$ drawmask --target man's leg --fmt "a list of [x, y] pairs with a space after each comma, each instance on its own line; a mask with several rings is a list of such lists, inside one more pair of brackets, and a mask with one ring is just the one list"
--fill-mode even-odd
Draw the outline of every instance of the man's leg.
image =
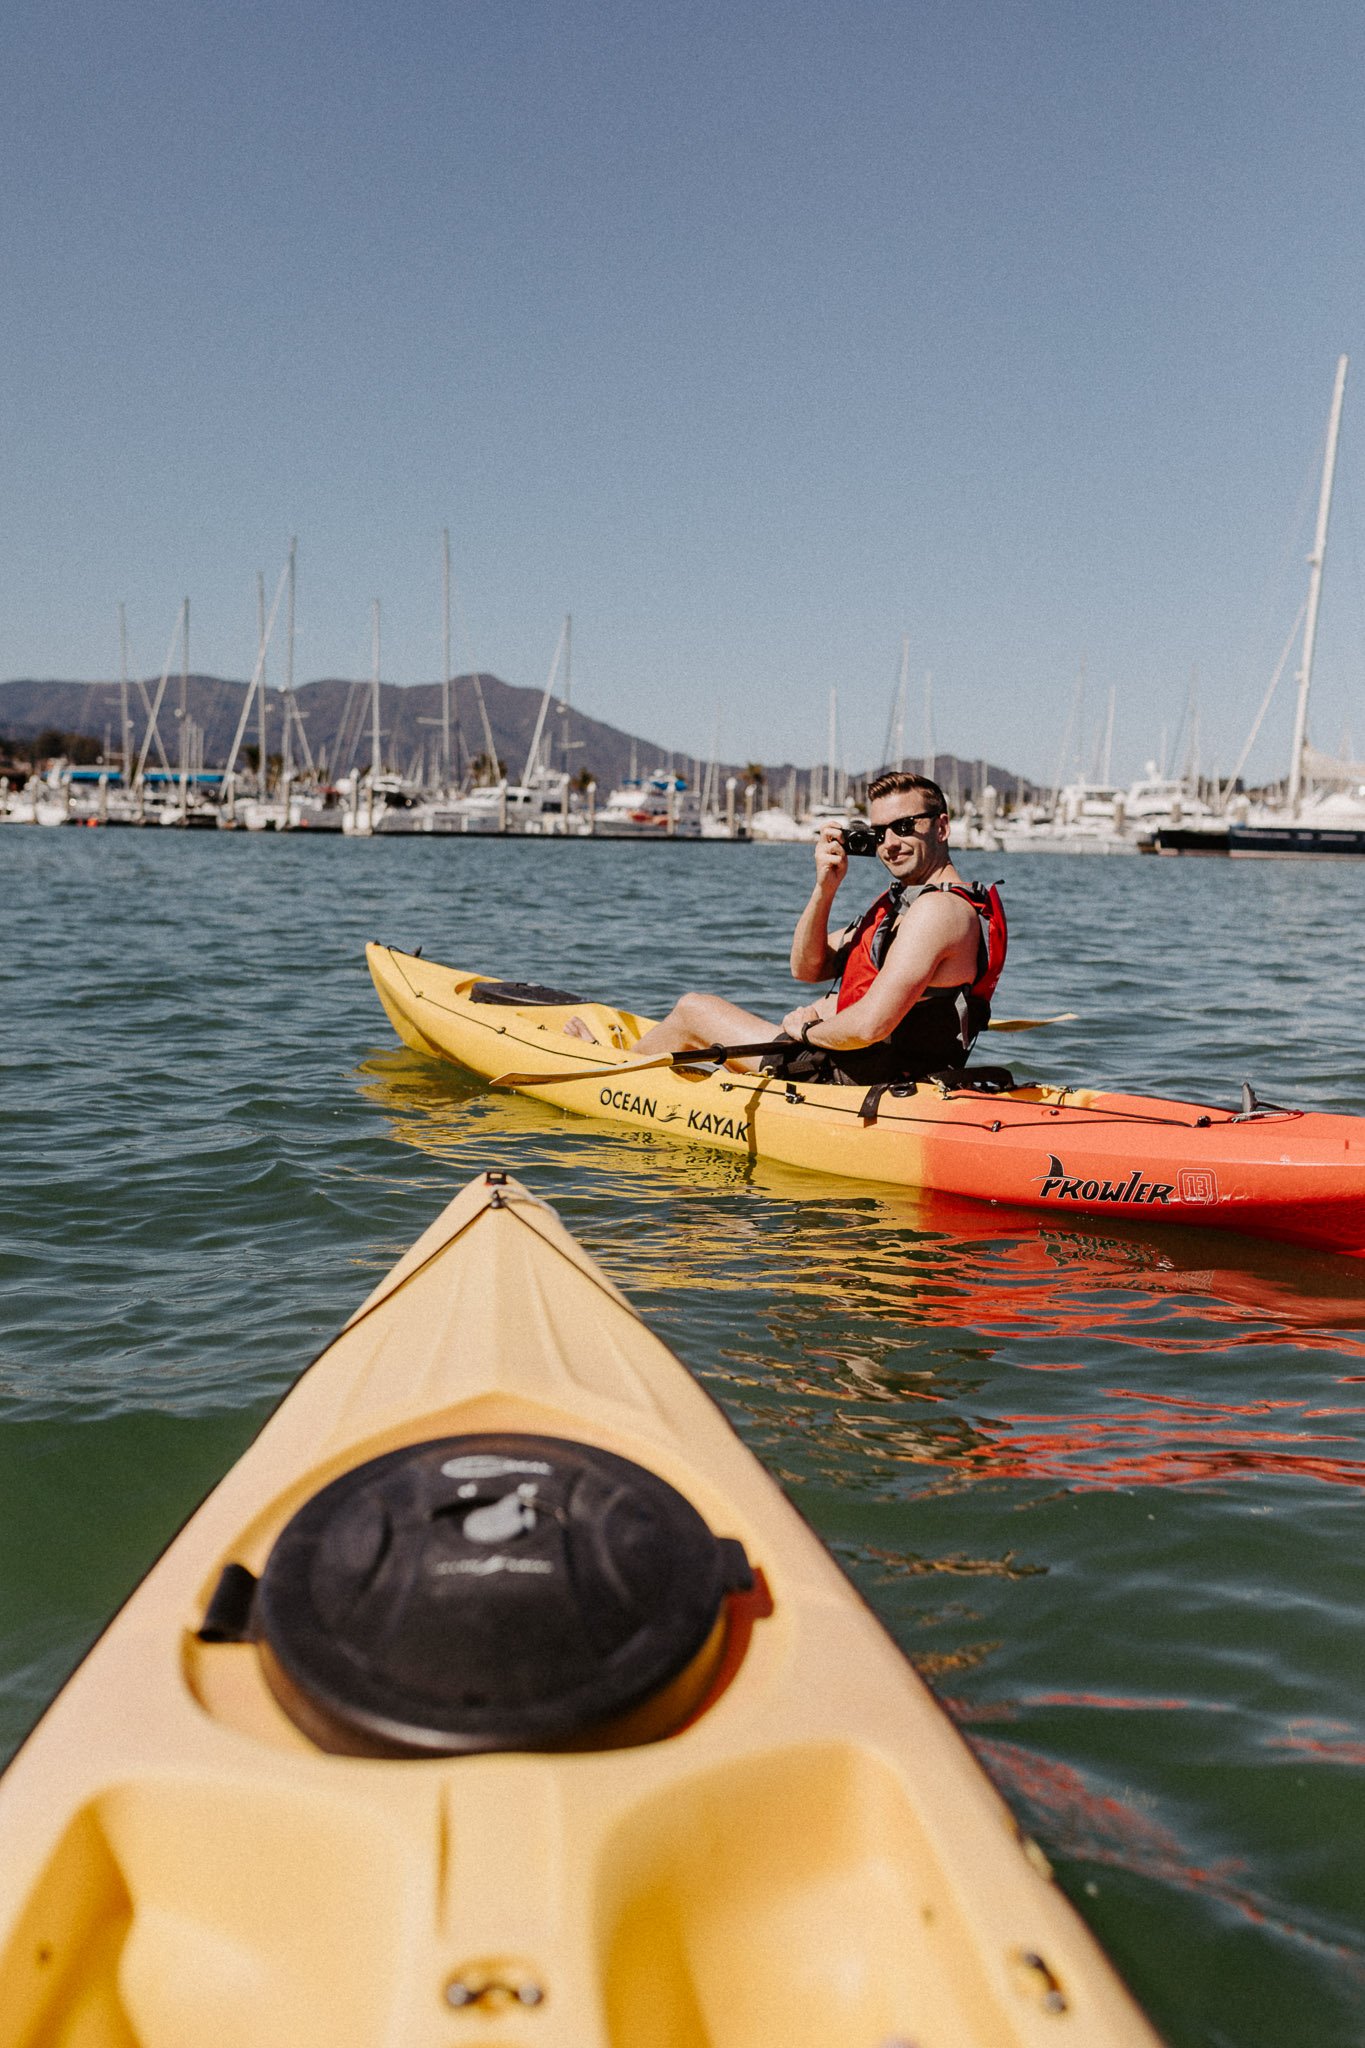
[[[692, 991], [680, 999], [667, 1018], [647, 1031], [631, 1050], [633, 1056], [646, 1056], [697, 1049], [715, 1044], [751, 1043], [757, 1040], [777, 1038], [781, 1027], [716, 995]], [[759, 1068], [757, 1057], [734, 1062], [752, 1072]]]

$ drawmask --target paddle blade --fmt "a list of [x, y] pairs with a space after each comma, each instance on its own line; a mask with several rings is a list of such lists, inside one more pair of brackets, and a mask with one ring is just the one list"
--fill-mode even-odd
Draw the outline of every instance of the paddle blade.
[[991, 1019], [988, 1028], [995, 1031], [1010, 1032], [1029, 1030], [1078, 1020], [1079, 1013], [1062, 1013], [1056, 1016], [1045, 1018]]

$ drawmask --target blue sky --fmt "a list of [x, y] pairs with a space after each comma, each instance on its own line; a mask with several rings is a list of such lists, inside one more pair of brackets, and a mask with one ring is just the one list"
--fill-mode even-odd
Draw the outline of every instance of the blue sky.
[[[0, 462], [0, 676], [108, 676], [117, 665], [116, 602], [126, 600], [135, 666], [158, 667], [181, 595], [191, 596], [193, 666], [243, 676], [253, 657], [256, 570], [273, 578], [299, 535], [298, 677], [368, 671], [370, 599], [382, 600], [386, 679], [424, 682], [440, 674], [440, 529], [450, 526], [458, 591], [456, 655], [525, 685], [544, 681], [564, 611], [574, 612], [575, 697], [587, 710], [689, 752], [708, 749], [716, 719], [730, 757], [821, 755], [829, 687], [837, 684], [849, 766], [878, 755], [904, 634], [910, 635], [915, 745], [924, 671], [932, 670], [936, 744], [1051, 778], [1082, 663], [1089, 752], [1114, 689], [1117, 767], [1126, 774], [1175, 737], [1197, 671], [1204, 765], [1235, 757], [1299, 604], [1334, 363], [1361, 344], [1365, 14], [1358, 6], [1025, 0], [739, 4], [233, 4], [10, 1], [0, 25]], [[1365, 356], [1349, 393], [1312, 724], [1318, 744], [1364, 743], [1364, 477], [1353, 420]], [[1253, 765], [1279, 767], [1291, 722], [1288, 679]]]

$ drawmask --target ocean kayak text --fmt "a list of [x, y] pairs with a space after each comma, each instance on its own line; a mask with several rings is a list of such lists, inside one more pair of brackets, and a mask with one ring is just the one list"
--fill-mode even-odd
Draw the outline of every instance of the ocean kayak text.
[[[631, 1093], [627, 1090], [604, 1088], [599, 1092], [599, 1101], [603, 1106], [659, 1121], [672, 1122], [678, 1120], [679, 1112], [671, 1109], [663, 1119], [659, 1118], [657, 1099]], [[693, 1109], [687, 1113], [686, 1128], [700, 1134], [736, 1140], [747, 1139], [748, 1133], [746, 1122], [713, 1112]]]

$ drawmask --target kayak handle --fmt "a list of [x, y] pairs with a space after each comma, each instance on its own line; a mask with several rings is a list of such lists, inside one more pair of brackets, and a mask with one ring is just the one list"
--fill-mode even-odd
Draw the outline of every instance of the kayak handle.
[[242, 1564], [233, 1562], [223, 1568], [197, 1634], [199, 1640], [206, 1643], [241, 1643], [255, 1640], [253, 1609], [258, 1582], [254, 1574]]
[[546, 1996], [543, 1987], [528, 1971], [512, 1966], [500, 1965], [500, 1975], [481, 1965], [470, 1965], [447, 1981], [444, 1993], [447, 2004], [456, 2009], [486, 2008], [492, 2010], [503, 2009], [511, 2005], [533, 2008], [541, 2004]]

